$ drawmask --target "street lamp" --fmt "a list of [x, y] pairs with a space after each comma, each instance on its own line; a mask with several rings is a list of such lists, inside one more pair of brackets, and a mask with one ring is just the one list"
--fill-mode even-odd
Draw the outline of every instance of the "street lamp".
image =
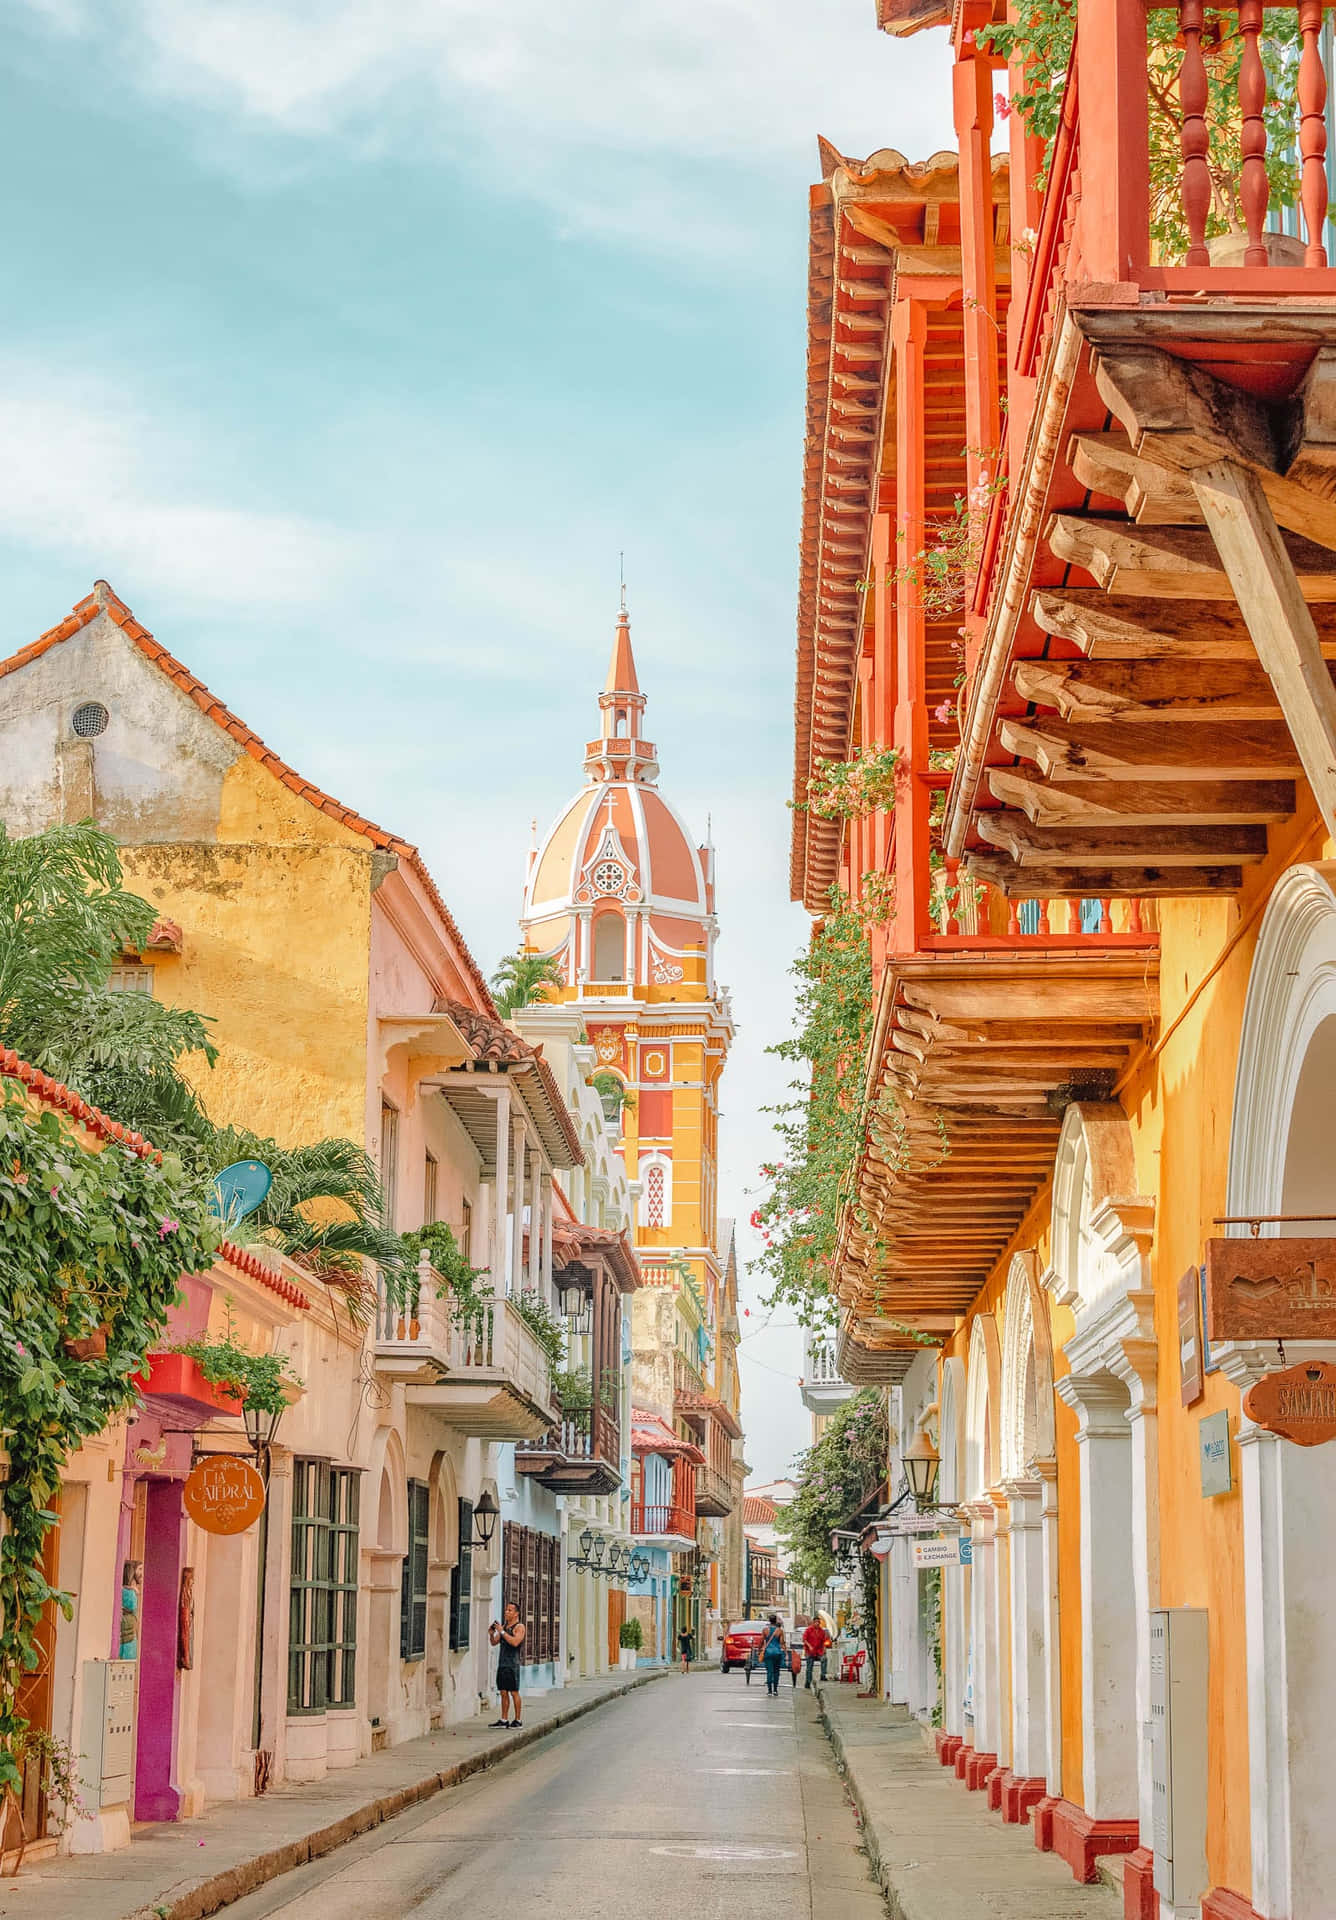
[[485, 1551], [489, 1548], [494, 1534], [500, 1511], [489, 1490], [484, 1490], [473, 1511], [474, 1524], [477, 1530], [475, 1543]]
[[593, 1541], [594, 1537], [592, 1531], [589, 1527], [585, 1527], [578, 1539], [581, 1560], [586, 1563], [590, 1560]]
[[602, 1569], [607, 1543], [601, 1534], [594, 1539], [592, 1550], [596, 1573]]
[[902, 1457], [903, 1466], [916, 1507], [920, 1512], [930, 1509], [936, 1504], [936, 1495], [940, 1465], [940, 1458], [925, 1430], [919, 1427]]
[[263, 1408], [248, 1402], [243, 1406], [243, 1422], [247, 1438], [258, 1458], [272, 1446], [284, 1409], [283, 1405], [273, 1408]]
[[573, 1284], [563, 1288], [561, 1292], [562, 1312], [567, 1321], [571, 1332], [582, 1335], [589, 1332], [592, 1318], [592, 1295], [586, 1293], [582, 1287]]

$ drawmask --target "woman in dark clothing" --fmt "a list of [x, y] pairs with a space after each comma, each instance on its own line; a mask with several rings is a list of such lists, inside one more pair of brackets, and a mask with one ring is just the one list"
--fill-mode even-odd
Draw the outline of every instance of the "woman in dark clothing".
[[769, 1616], [762, 1646], [762, 1656], [765, 1664], [767, 1692], [777, 1695], [779, 1688], [779, 1677], [785, 1654], [785, 1637], [777, 1615], [772, 1612]]
[[[497, 1666], [496, 1683], [500, 1698], [501, 1718], [491, 1725], [500, 1728], [510, 1727], [518, 1728], [522, 1725], [519, 1671], [519, 1651], [525, 1639], [525, 1628], [519, 1617], [518, 1607], [512, 1602], [504, 1606], [502, 1623], [493, 1622], [489, 1629], [489, 1639], [492, 1645], [500, 1647]], [[508, 1708], [508, 1701], [513, 1707], [513, 1718]]]

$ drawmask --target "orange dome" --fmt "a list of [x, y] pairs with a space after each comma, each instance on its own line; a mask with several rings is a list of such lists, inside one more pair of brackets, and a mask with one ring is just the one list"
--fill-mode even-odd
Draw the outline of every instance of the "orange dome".
[[[585, 764], [589, 781], [563, 811], [531, 863], [521, 920], [530, 947], [566, 958], [569, 982], [579, 977], [664, 982], [682, 978], [678, 955], [713, 944], [712, 858], [709, 849], [696, 847], [684, 823], [654, 785], [658, 771], [654, 747], [640, 736], [645, 701], [637, 682], [625, 610], [619, 618], [607, 684], [599, 697], [602, 720], [601, 737], [588, 745]], [[591, 928], [614, 919], [618, 924], [572, 945], [571, 933], [580, 922]], [[622, 942], [620, 963], [596, 964], [599, 945], [616, 959], [618, 939]], [[625, 923], [635, 923], [628, 938]]]

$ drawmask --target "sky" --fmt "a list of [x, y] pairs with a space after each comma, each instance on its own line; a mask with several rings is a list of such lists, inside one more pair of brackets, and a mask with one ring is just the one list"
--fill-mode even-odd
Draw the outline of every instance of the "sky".
[[[105, 577], [146, 626], [308, 778], [420, 846], [485, 971], [514, 946], [531, 820], [543, 830], [577, 786], [610, 646], [623, 551], [635, 647], [666, 796], [718, 849], [721, 978], [731, 986], [739, 1033], [724, 1086], [720, 1205], [746, 1228], [786, 1071], [764, 1051], [790, 1019], [790, 964], [807, 931], [787, 892], [794, 644], [804, 391], [807, 186], [818, 177], [817, 134], [855, 157], [892, 145], [914, 159], [953, 145], [944, 36], [897, 43], [878, 33], [870, 0], [280, 0], [0, 0], [5, 86], [0, 141], [8, 190], [0, 204], [0, 555], [4, 654], [26, 644]], [[811, 1433], [798, 1393], [802, 1335], [743, 1279], [743, 1412], [754, 1479], [779, 1476]]]

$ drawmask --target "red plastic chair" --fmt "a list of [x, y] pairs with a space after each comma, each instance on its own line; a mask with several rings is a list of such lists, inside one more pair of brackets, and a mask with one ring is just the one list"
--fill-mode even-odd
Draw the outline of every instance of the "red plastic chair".
[[866, 1650], [861, 1649], [843, 1657], [840, 1677], [842, 1683], [860, 1683], [866, 1658]]

